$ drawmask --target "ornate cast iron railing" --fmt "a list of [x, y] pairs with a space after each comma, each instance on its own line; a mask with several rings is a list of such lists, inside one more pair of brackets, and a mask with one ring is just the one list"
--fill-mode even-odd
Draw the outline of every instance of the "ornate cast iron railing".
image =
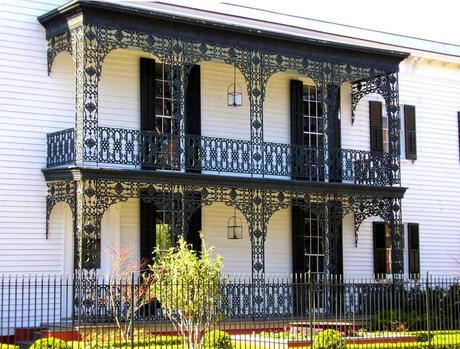
[[[254, 152], [252, 141], [212, 137], [188, 135], [182, 137], [128, 129], [100, 127], [98, 135], [99, 150], [98, 163], [129, 165], [137, 167], [176, 171], [180, 170], [225, 173], [232, 173], [286, 177], [303, 180], [336, 182], [345, 181], [365, 185], [383, 186], [391, 185], [391, 154], [358, 150], [312, 147], [269, 142], [263, 143], [263, 171], [253, 169], [251, 165]], [[53, 167], [75, 163], [74, 148], [74, 133], [73, 128], [49, 134], [47, 138], [48, 154], [47, 167]]]
[[54, 167], [58, 166], [71, 164], [75, 162], [74, 132], [73, 128], [63, 130], [47, 134], [47, 167]]

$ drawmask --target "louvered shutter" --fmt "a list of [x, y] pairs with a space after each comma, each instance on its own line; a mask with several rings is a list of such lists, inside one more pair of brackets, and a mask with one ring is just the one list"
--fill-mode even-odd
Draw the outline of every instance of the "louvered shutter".
[[460, 110], [457, 114], [458, 120], [458, 141], [459, 147], [458, 145], [459, 153], [459, 160], [460, 158]]
[[340, 148], [341, 150], [341, 121], [339, 117], [340, 105], [340, 86], [336, 85], [330, 85], [328, 93], [330, 102], [328, 107], [329, 115], [329, 125], [331, 125], [330, 133], [329, 154], [329, 182], [341, 182], [342, 174], [342, 162]]
[[374, 256], [374, 274], [378, 277], [386, 273], [386, 248], [385, 223], [379, 222], [373, 222], [373, 234]]
[[371, 151], [379, 152], [383, 152], [383, 142], [382, 119], [382, 103], [374, 101], [369, 101], [370, 128], [370, 137]]
[[330, 245], [331, 257], [330, 264], [331, 262], [330, 270], [331, 274], [338, 275], [343, 274], [343, 241], [342, 237], [343, 233], [342, 220], [342, 207], [340, 202], [331, 202], [329, 210], [329, 230], [331, 233]]
[[304, 239], [305, 231], [304, 212], [300, 207], [296, 206], [292, 206], [292, 236], [293, 270], [294, 273], [302, 273], [306, 272], [305, 259], [305, 246]]
[[[140, 106], [141, 112], [140, 119], [141, 131], [154, 131], [155, 125], [155, 60], [146, 58], [140, 58]], [[156, 157], [156, 150], [154, 149], [152, 136], [143, 132], [140, 138], [140, 158], [141, 168], [153, 170]]]
[[420, 259], [419, 252], [420, 251], [419, 244], [419, 224], [413, 223], [408, 223], [408, 236], [409, 268], [409, 274], [420, 274], [420, 264], [419, 257]]
[[156, 206], [152, 203], [146, 203], [141, 200], [140, 205], [140, 253], [141, 261], [146, 263], [151, 264], [153, 260], [153, 256], [152, 253], [156, 246]]
[[199, 159], [201, 140], [200, 141], [201, 131], [201, 73], [199, 65], [194, 65], [191, 70], [188, 79], [188, 83], [185, 96], [185, 116], [184, 125], [186, 137], [185, 147], [186, 149], [185, 157], [186, 163], [186, 171], [188, 172], [201, 173], [201, 164]]
[[192, 216], [189, 223], [189, 227], [186, 241], [191, 245], [193, 250], [198, 252], [199, 253], [201, 252], [202, 248], [202, 243], [201, 239], [200, 234], [202, 227], [202, 210], [203, 209], [199, 208], [198, 209]]
[[415, 106], [405, 105], [404, 108], [405, 135], [406, 151], [406, 159], [413, 160], [417, 159], [416, 133], [416, 119]]

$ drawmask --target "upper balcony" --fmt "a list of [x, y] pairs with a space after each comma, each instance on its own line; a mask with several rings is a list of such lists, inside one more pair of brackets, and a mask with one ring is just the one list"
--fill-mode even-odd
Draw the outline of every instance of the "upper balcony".
[[[263, 143], [261, 166], [254, 167], [254, 145], [251, 141], [223, 138], [188, 135], [181, 137], [150, 132], [117, 128], [101, 127], [98, 133], [98, 152], [96, 161], [91, 164], [100, 166], [121, 165], [133, 168], [179, 172], [197, 172], [205, 174], [244, 175], [259, 177], [329, 182], [340, 182], [374, 186], [384, 186], [391, 185], [391, 158], [388, 153], [357, 150], [306, 146], [269, 142]], [[70, 128], [65, 130], [47, 134], [47, 168], [68, 165], [75, 165], [74, 129]]]
[[[72, 2], [38, 18], [46, 30], [48, 45], [48, 67], [50, 71], [56, 56], [65, 50], [73, 56], [75, 73], [75, 127], [52, 133], [47, 136], [47, 168], [76, 165], [154, 170], [178, 173], [196, 173], [330, 183], [343, 183], [378, 187], [399, 185], [400, 181], [399, 161], [398, 66], [405, 53], [314, 40], [303, 35], [264, 31], [183, 17], [145, 8], [82, 0]], [[369, 93], [380, 94], [384, 106], [377, 118], [372, 117], [366, 133], [341, 129], [346, 108], [351, 126], [359, 99]], [[237, 116], [212, 103], [224, 104], [228, 84], [237, 80], [244, 86], [241, 91], [245, 106]], [[119, 57], [118, 61], [126, 64], [110, 66], [112, 52], [137, 51], [137, 56]], [[107, 91], [122, 88], [130, 83], [123, 93], [107, 102]], [[123, 79], [118, 80], [118, 86], [103, 78], [123, 71]], [[373, 137], [382, 149], [359, 145]], [[117, 116], [106, 122], [107, 109], [119, 109]], [[195, 66], [199, 68], [198, 75], [199, 84], [190, 86]], [[341, 87], [347, 84], [347, 106], [343, 106]], [[118, 107], [119, 99], [127, 100], [132, 109]], [[156, 119], [167, 120], [168, 126], [157, 127]], [[274, 93], [269, 84], [277, 85], [284, 95]], [[225, 69], [209, 68], [213, 65], [227, 66], [227, 75], [222, 75]], [[309, 87], [306, 99], [303, 90], [306, 79]], [[161, 99], [163, 104], [158, 113], [157, 102]], [[309, 112], [304, 112], [303, 102], [308, 104]], [[310, 91], [315, 91], [313, 100], [308, 98]], [[142, 59], [150, 61], [144, 68]], [[190, 119], [197, 127], [190, 128]], [[235, 127], [242, 132], [233, 132]]]

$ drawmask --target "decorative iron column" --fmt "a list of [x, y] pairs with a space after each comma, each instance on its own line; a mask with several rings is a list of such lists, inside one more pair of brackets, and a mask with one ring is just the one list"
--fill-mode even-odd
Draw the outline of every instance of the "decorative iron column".
[[404, 235], [402, 229], [401, 206], [401, 199], [393, 198], [391, 201], [391, 213], [390, 217], [391, 239], [391, 261], [392, 273], [398, 275], [404, 273]]
[[98, 183], [94, 180], [78, 180], [76, 186], [76, 221], [74, 237], [75, 245], [75, 271], [82, 277], [94, 277], [96, 269], [100, 267], [100, 239], [101, 221], [103, 212], [99, 205], [99, 198], [100, 194], [98, 190]]

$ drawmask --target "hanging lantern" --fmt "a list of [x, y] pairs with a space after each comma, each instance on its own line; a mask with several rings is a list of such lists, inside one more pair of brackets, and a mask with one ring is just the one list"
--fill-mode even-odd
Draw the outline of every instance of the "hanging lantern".
[[243, 237], [243, 233], [242, 220], [238, 217], [236, 215], [236, 210], [234, 207], [234, 214], [233, 216], [229, 218], [227, 228], [227, 238], [230, 239], [242, 239]]
[[234, 67], [234, 83], [228, 86], [227, 101], [227, 105], [231, 107], [241, 107], [242, 105], [242, 88], [240, 85], [236, 83], [236, 67]]

